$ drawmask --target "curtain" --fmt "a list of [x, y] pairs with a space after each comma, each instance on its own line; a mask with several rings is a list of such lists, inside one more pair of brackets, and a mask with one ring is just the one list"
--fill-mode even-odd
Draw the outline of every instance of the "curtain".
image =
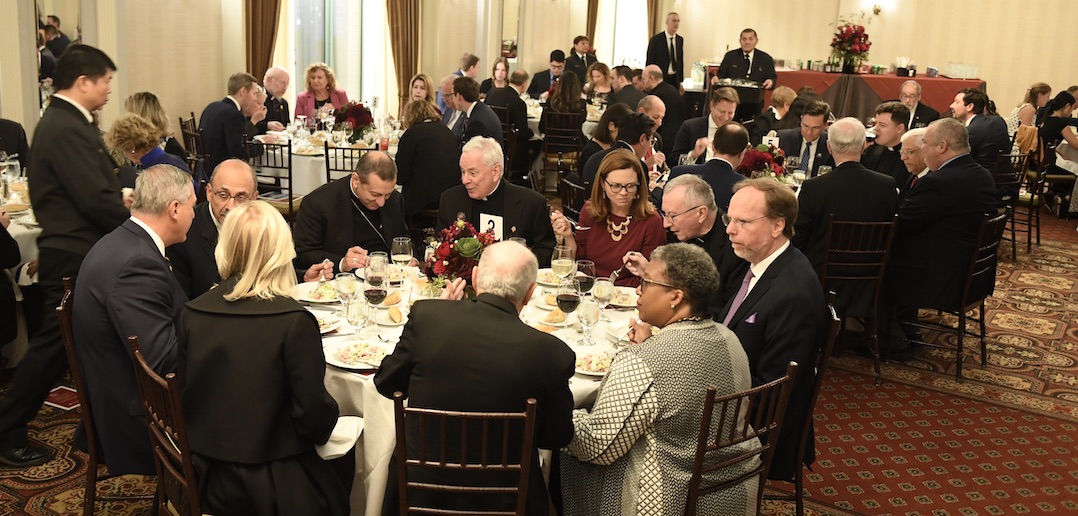
[[257, 78], [262, 78], [267, 70], [271, 65], [281, 8], [281, 0], [245, 0], [246, 12], [246, 68], [248, 72]]
[[586, 35], [594, 48], [595, 42], [595, 34], [597, 19], [599, 0], [588, 0], [586, 26]]
[[647, 38], [656, 33], [660, 30], [661, 4], [661, 0], [647, 0], [648, 32], [646, 35]]
[[394, 57], [399, 99], [399, 110], [403, 110], [411, 90], [409, 81], [418, 71], [420, 7], [420, 0], [386, 0], [392, 52]]

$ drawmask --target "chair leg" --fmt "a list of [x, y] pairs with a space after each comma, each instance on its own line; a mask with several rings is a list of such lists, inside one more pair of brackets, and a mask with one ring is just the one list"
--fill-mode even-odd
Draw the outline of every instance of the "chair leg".
[[[872, 321], [870, 325], [870, 339], [872, 348], [874, 364], [875, 382], [876, 386], [881, 385], [881, 359], [879, 333], [878, 315], [871, 318]], [[873, 313], [878, 313], [875, 309]]]
[[986, 333], [985, 325], [986, 323], [986, 315], [984, 302], [982, 299], [979, 310], [980, 321], [979, 319], [980, 329], [980, 336], [981, 364], [982, 368], [987, 366], [987, 356]]
[[[96, 502], [97, 473], [98, 465], [94, 454], [88, 454], [89, 458], [87, 465], [87, 471], [85, 483], [84, 501], [83, 516], [93, 516]], [[91, 442], [90, 446], [94, 446]]]
[[794, 490], [796, 516], [804, 516], [804, 503], [803, 480], [804, 465], [800, 465], [796, 474], [794, 483], [795, 491]]
[[957, 345], [956, 370], [956, 382], [963, 383], [962, 368], [965, 354], [964, 350], [965, 320], [965, 313], [960, 307], [958, 316], [959, 314], [958, 326], [956, 327]]
[[1009, 217], [1010, 221], [1010, 238], [1012, 245], [1012, 262], [1015, 262], [1017, 253], [1016, 252], [1017, 247], [1016, 232], [1016, 227], [1017, 222], [1016, 217], [1016, 208], [1014, 207], [1007, 208], [1010, 212]]

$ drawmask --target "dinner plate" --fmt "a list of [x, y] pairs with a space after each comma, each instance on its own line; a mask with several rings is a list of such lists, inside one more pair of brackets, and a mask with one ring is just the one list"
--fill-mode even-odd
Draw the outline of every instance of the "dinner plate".
[[582, 375], [601, 378], [607, 374], [607, 371], [600, 372], [590, 371], [585, 370], [580, 368], [575, 368], [575, 372]]
[[380, 367], [382, 361], [389, 353], [385, 348], [374, 342], [367, 339], [346, 338], [348, 339], [336, 339], [326, 342], [323, 348], [326, 363], [344, 369], [367, 369]]
[[537, 279], [537, 283], [540, 285], [554, 287], [560, 286], [560, 282], [561, 278], [554, 274], [551, 268], [542, 268], [538, 270]]
[[[589, 376], [605, 376], [609, 370], [609, 368], [614, 356], [612, 353], [600, 352], [580, 356], [577, 360], [575, 370], [578, 373]], [[596, 361], [605, 361], [605, 366], [600, 370], [596, 370], [595, 366]]]
[[316, 316], [319, 324], [320, 333], [324, 335], [332, 332], [338, 329], [342, 325], [343, 321], [339, 316], [330, 315]]
[[408, 320], [408, 312], [403, 310], [402, 311], [402, 320], [399, 322], [394, 322], [389, 316], [388, 310], [380, 311], [373, 317], [373, 321], [376, 325], [384, 327], [396, 327], [403, 326]]
[[567, 314], [566, 320], [562, 322], [556, 322], [558, 323], [544, 321], [543, 318], [537, 317], [533, 318], [534, 323], [533, 326], [546, 325], [561, 328], [565, 327], [568, 324], [569, 318]]
[[320, 156], [324, 154], [324, 149], [320, 148], [316, 148], [309, 150], [293, 150], [293, 154], [305, 156]]
[[[385, 310], [393, 306], [402, 306], [402, 302], [404, 299], [404, 294], [398, 289], [393, 290], [389, 290], [387, 293], [387, 298], [394, 293], [400, 293], [401, 295], [400, 300], [393, 304], [389, 305], [382, 303], [375, 305], [376, 309]], [[358, 294], [362, 295], [361, 290]]]
[[614, 295], [610, 301], [609, 305], [616, 308], [636, 308], [637, 296], [633, 287], [624, 287], [620, 286], [615, 288], [615, 292]]
[[623, 343], [621, 342], [628, 343], [626, 336], [629, 330], [629, 321], [616, 322], [612, 322], [607, 325], [606, 334], [607, 340], [614, 344]]
[[9, 202], [11, 203], [4, 204], [1, 208], [9, 213], [14, 213], [23, 212], [29, 209], [29, 205], [24, 203], [18, 202]]
[[314, 292], [321, 284], [317, 281], [301, 283], [297, 287], [297, 299], [303, 302], [324, 304], [340, 302], [335, 291], [334, 282], [331, 280], [324, 283], [326, 292], [332, 291], [332, 294], [318, 299], [312, 297]]

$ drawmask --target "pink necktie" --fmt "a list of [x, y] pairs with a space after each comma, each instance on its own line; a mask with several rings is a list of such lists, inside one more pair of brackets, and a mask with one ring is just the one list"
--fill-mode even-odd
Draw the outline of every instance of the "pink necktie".
[[733, 317], [743, 302], [748, 293], [750, 282], [754, 276], [750, 268], [746, 274], [739, 290], [736, 294], [730, 309], [723, 322], [724, 327], [729, 325]]

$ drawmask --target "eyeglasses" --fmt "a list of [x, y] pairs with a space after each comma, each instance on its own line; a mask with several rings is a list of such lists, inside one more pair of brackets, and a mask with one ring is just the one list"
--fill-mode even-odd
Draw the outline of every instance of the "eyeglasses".
[[653, 284], [661, 286], [672, 289], [678, 289], [680, 288], [671, 284], [650, 279], [646, 278], [641, 278], [641, 293], [646, 289], [648, 285]]
[[756, 221], [767, 217], [766, 215], [762, 216], [749, 220], [738, 219], [732, 218], [727, 214], [723, 214], [721, 217], [723, 224], [728, 227], [732, 225], [736, 225], [740, 229], [742, 229], [749, 224]]
[[635, 183], [626, 184], [614, 183], [609, 182], [604, 179], [604, 183], [610, 188], [612, 192], [619, 193], [625, 191], [631, 194], [636, 193], [639, 187], [639, 184]]
[[901, 94], [899, 99], [906, 100], [914, 100], [919, 98], [919, 94]]
[[899, 153], [903, 156], [910, 156], [920, 150], [919, 146], [918, 148], [908, 149], [901, 149]]
[[704, 206], [702, 205], [698, 205], [678, 213], [670, 214], [661, 211], [663, 219], [668, 219], [672, 221], [676, 218], [682, 215], [693, 211]]
[[243, 193], [235, 195], [232, 195], [226, 191], [215, 191], [211, 188], [211, 193], [215, 196], [221, 201], [225, 203], [229, 202], [231, 200], [235, 200], [237, 204], [242, 204], [248, 202], [250, 198], [248, 194]]

